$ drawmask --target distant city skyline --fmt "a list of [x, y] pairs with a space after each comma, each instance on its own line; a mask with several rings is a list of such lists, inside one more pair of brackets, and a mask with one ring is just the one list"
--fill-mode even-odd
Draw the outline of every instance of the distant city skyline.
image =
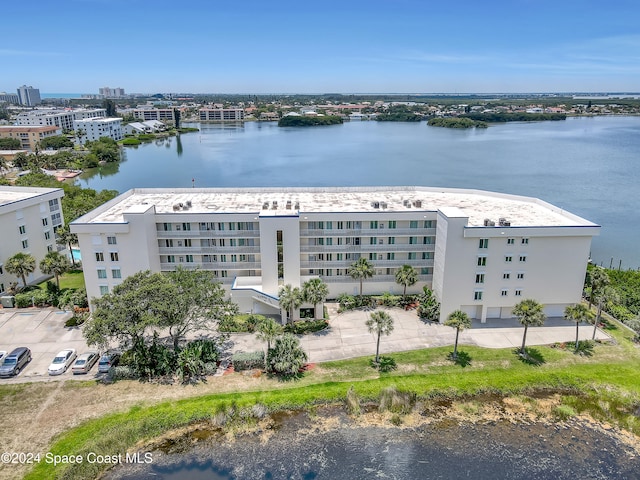
[[0, 83], [0, 91], [15, 92], [20, 85], [32, 85], [44, 93], [97, 93], [103, 86], [123, 87], [127, 93], [175, 92], [180, 93], [444, 93], [635, 92], [640, 91], [640, 30], [636, 22], [640, 15], [640, 4], [632, 0], [595, 0], [573, 1], [525, 0], [472, 2], [467, 0], [437, 4], [416, 0], [325, 1], [313, 4], [289, 1], [258, 2], [253, 0], [223, 3], [194, 0], [180, 3], [158, 0], [151, 4], [121, 0], [68, 0], [62, 3], [35, 0], [30, 3], [29, 15], [24, 17], [23, 6], [13, 2], [3, 6], [3, 17], [26, 19], [19, 22], [4, 22], [0, 61], [5, 66]]

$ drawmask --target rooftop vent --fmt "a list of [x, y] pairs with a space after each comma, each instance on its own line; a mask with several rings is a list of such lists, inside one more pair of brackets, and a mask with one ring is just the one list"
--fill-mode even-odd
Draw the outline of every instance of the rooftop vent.
[[502, 226], [509, 226], [511, 225], [510, 221], [507, 221], [507, 219], [503, 217], [499, 218], [499, 225]]
[[269, 202], [264, 202], [262, 208], [263, 210], [267, 210], [269, 207]]
[[278, 203], [277, 201], [273, 201], [272, 204], [272, 209], [275, 210], [278, 208]]
[[387, 202], [380, 202], [380, 206], [382, 209], [386, 209], [388, 206]]
[[404, 201], [403, 199], [403, 205], [406, 207], [410, 207], [411, 203], [410, 204], [410, 200], [405, 199]]
[[296, 202], [294, 206], [295, 211], [296, 210], [299, 210], [300, 209], [300, 205], [299, 202]]
[[380, 202], [376, 201], [371, 203], [371, 206], [376, 209], [380, 208]]
[[495, 226], [495, 222], [489, 219], [490, 218], [485, 218], [484, 221], [484, 226]]
[[178, 204], [174, 204], [173, 207], [173, 211], [176, 211], [180, 209], [180, 205]]
[[416, 200], [413, 202], [413, 206], [417, 208], [421, 208], [422, 206], [422, 201], [420, 200]]
[[291, 200], [288, 200], [286, 204], [286, 209], [289, 210], [291, 209], [292, 205], [292, 204]]
[[192, 206], [192, 201], [190, 200], [189, 199], [186, 203], [186, 207], [189, 208], [193, 207]]

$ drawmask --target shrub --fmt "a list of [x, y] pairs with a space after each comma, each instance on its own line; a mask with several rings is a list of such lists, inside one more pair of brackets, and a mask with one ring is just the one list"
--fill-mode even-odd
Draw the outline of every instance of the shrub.
[[393, 413], [402, 414], [409, 413], [415, 403], [416, 397], [416, 393], [398, 391], [394, 386], [392, 386], [385, 389], [381, 392], [379, 404], [379, 411], [383, 412], [385, 411], [389, 411]]
[[374, 358], [370, 360], [370, 366], [378, 370], [383, 373], [387, 373], [396, 369], [397, 369], [397, 365], [395, 361], [392, 357], [381, 356], [379, 359], [379, 363], [376, 363]]
[[290, 333], [303, 335], [304, 334], [311, 333], [323, 330], [328, 327], [328, 322], [323, 319], [318, 319], [316, 320], [307, 320], [290, 323], [284, 326], [284, 331]]
[[350, 415], [354, 415], [355, 416], [360, 415], [361, 411], [360, 401], [358, 396], [354, 389], [353, 384], [349, 389], [347, 393], [346, 400], [346, 406], [348, 411]]
[[339, 302], [340, 311], [347, 311], [356, 308], [356, 297], [346, 294], [340, 294], [337, 298], [338, 304]]
[[571, 407], [567, 405], [561, 405], [554, 408], [553, 411], [554, 418], [559, 421], [565, 421], [577, 415], [576, 411]]
[[392, 295], [392, 294], [388, 292], [384, 292], [382, 296], [376, 297], [378, 304], [388, 307], [396, 307], [400, 304], [401, 296]]
[[251, 370], [256, 368], [261, 369], [264, 367], [265, 362], [264, 351], [255, 351], [253, 352], [242, 352], [236, 353], [232, 356], [232, 360], [233, 366], [235, 371]]
[[220, 354], [219, 350], [219, 346], [218, 342], [208, 339], [199, 339], [189, 342], [185, 347], [185, 349], [200, 349], [200, 359], [205, 363], [216, 363], [219, 359]]
[[214, 362], [205, 362], [203, 366], [203, 375], [210, 376], [212, 376], [217, 373], [218, 367], [218, 363]]
[[265, 318], [263, 315], [253, 314], [240, 314], [232, 317], [223, 319], [220, 323], [218, 329], [220, 332], [235, 333], [242, 333], [246, 332], [253, 333], [255, 330], [258, 323], [263, 322]]
[[23, 308], [30, 307], [33, 305], [40, 307], [45, 306], [49, 304], [50, 297], [49, 293], [43, 290], [35, 289], [30, 291], [17, 294], [15, 296], [16, 308]]
[[307, 356], [300, 346], [299, 340], [290, 333], [285, 333], [283, 336], [276, 339], [274, 347], [268, 351], [267, 366], [269, 372], [278, 375], [288, 378], [297, 376], [307, 360]]
[[577, 348], [575, 349], [574, 353], [583, 356], [592, 356], [595, 345], [595, 342], [591, 340], [584, 340], [578, 342]]
[[126, 146], [136, 146], [141, 144], [142, 142], [136, 138], [125, 138], [121, 143]]
[[113, 366], [109, 369], [108, 376], [112, 381], [123, 380], [136, 379], [141, 378], [132, 367], [125, 365], [120, 365], [118, 366]]

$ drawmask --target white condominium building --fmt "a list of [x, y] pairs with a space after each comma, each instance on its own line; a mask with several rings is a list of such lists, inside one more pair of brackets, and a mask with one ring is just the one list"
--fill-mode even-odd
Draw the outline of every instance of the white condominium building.
[[77, 109], [75, 110], [34, 110], [20, 113], [16, 119], [15, 125], [30, 125], [53, 126], [59, 127], [64, 131], [72, 131], [74, 127], [73, 121], [91, 118], [102, 118], [106, 117], [106, 109]]
[[244, 108], [203, 108], [199, 110], [199, 117], [200, 121], [212, 121], [216, 122], [231, 121], [244, 121]]
[[523, 298], [534, 298], [545, 305], [548, 316], [561, 316], [565, 307], [580, 300], [592, 237], [599, 233], [599, 226], [538, 199], [483, 191], [419, 187], [347, 187], [337, 188], [142, 189], [131, 190], [71, 223], [71, 231], [78, 234], [89, 298], [105, 294], [126, 277], [141, 270], [170, 271], [178, 267], [212, 270], [244, 312], [278, 313], [278, 290], [281, 285], [301, 286], [307, 279], [319, 277], [328, 284], [332, 299], [341, 293], [358, 294], [359, 282], [347, 275], [350, 264], [363, 257], [373, 264], [375, 276], [364, 281], [364, 294], [401, 293], [403, 288], [394, 282], [397, 269], [409, 264], [418, 272], [419, 282], [407, 291], [418, 294], [425, 285], [432, 287], [441, 303], [441, 318], [460, 308], [476, 319], [511, 317], [511, 308]]
[[83, 134], [79, 138], [79, 144], [84, 144], [88, 141], [95, 141], [102, 137], [109, 137], [116, 141], [121, 140], [124, 138], [122, 126], [122, 119], [118, 117], [119, 118], [90, 118], [82, 120], [75, 120], [73, 128], [76, 132], [77, 136], [79, 131]]
[[0, 293], [6, 292], [12, 282], [21, 282], [20, 278], [7, 272], [4, 265], [7, 259], [18, 253], [28, 253], [36, 258], [36, 270], [26, 278], [29, 283], [44, 277], [37, 266], [49, 251], [57, 251], [58, 247], [55, 239], [55, 229], [64, 223], [61, 206], [61, 198], [65, 195], [61, 189], [26, 187], [0, 186], [0, 230], [2, 234], [0, 242]]
[[175, 124], [176, 118], [176, 109], [172, 108], [153, 108], [136, 108], [131, 111], [134, 117], [141, 120], [146, 121], [154, 120], [161, 121], [170, 122]]

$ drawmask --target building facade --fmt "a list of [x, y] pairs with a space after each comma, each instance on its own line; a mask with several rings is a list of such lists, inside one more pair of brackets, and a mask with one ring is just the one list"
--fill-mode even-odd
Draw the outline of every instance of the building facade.
[[20, 105], [27, 106], [35, 106], [41, 104], [41, 99], [39, 89], [24, 85], [17, 89], [18, 100]]
[[57, 136], [62, 134], [62, 129], [55, 126], [0, 126], [0, 138], [14, 138], [20, 140], [22, 149], [33, 151], [37, 148], [39, 142], [43, 139], [53, 136]]
[[115, 88], [105, 87], [100, 87], [99, 90], [99, 96], [106, 98], [120, 98], [125, 97], [125, 90], [119, 87]]
[[[104, 118], [89, 118], [81, 120], [75, 120], [73, 124], [73, 130], [76, 131], [76, 137], [78, 142], [83, 145], [88, 141], [95, 141], [102, 137], [109, 137], [116, 141], [123, 140], [122, 118]], [[78, 135], [79, 131], [83, 135]]]
[[146, 121], [155, 120], [160, 121], [169, 122], [175, 125], [176, 117], [176, 110], [172, 108], [138, 108], [131, 111], [134, 117], [141, 120]]
[[0, 293], [5, 293], [13, 282], [19, 282], [19, 278], [7, 272], [4, 265], [8, 259], [17, 253], [31, 254], [36, 260], [36, 270], [26, 278], [29, 283], [36, 281], [43, 277], [38, 267], [39, 262], [45, 257], [48, 252], [58, 250], [55, 237], [55, 229], [64, 223], [61, 205], [61, 200], [64, 194], [62, 189], [26, 187], [0, 186], [0, 229], [2, 233], [2, 239], [0, 243]]
[[480, 191], [418, 187], [353, 187], [349, 188], [133, 189], [71, 223], [71, 231], [78, 234], [89, 298], [105, 294], [126, 277], [142, 270], [171, 271], [179, 267], [211, 270], [244, 311], [271, 313], [278, 310], [278, 289], [283, 284], [299, 286], [308, 279], [320, 277], [329, 286], [331, 299], [342, 293], [358, 294], [359, 282], [348, 276], [349, 265], [364, 257], [374, 266], [374, 276], [364, 282], [364, 294], [401, 293], [403, 288], [394, 282], [397, 269], [409, 264], [417, 270], [419, 282], [407, 291], [416, 294], [425, 286], [432, 287], [440, 302], [442, 319], [458, 308], [479, 319], [511, 317], [511, 308], [523, 298], [534, 298], [544, 304], [549, 315], [561, 315], [565, 307], [580, 300], [592, 237], [599, 234], [599, 226], [535, 198]]
[[17, 116], [15, 125], [28, 125], [55, 126], [60, 128], [64, 131], [70, 131], [74, 129], [73, 121], [94, 118], [106, 118], [106, 109], [77, 109], [75, 110], [35, 110], [21, 113]]
[[199, 111], [199, 117], [200, 121], [224, 122], [227, 121], [244, 121], [244, 108], [201, 108]]

